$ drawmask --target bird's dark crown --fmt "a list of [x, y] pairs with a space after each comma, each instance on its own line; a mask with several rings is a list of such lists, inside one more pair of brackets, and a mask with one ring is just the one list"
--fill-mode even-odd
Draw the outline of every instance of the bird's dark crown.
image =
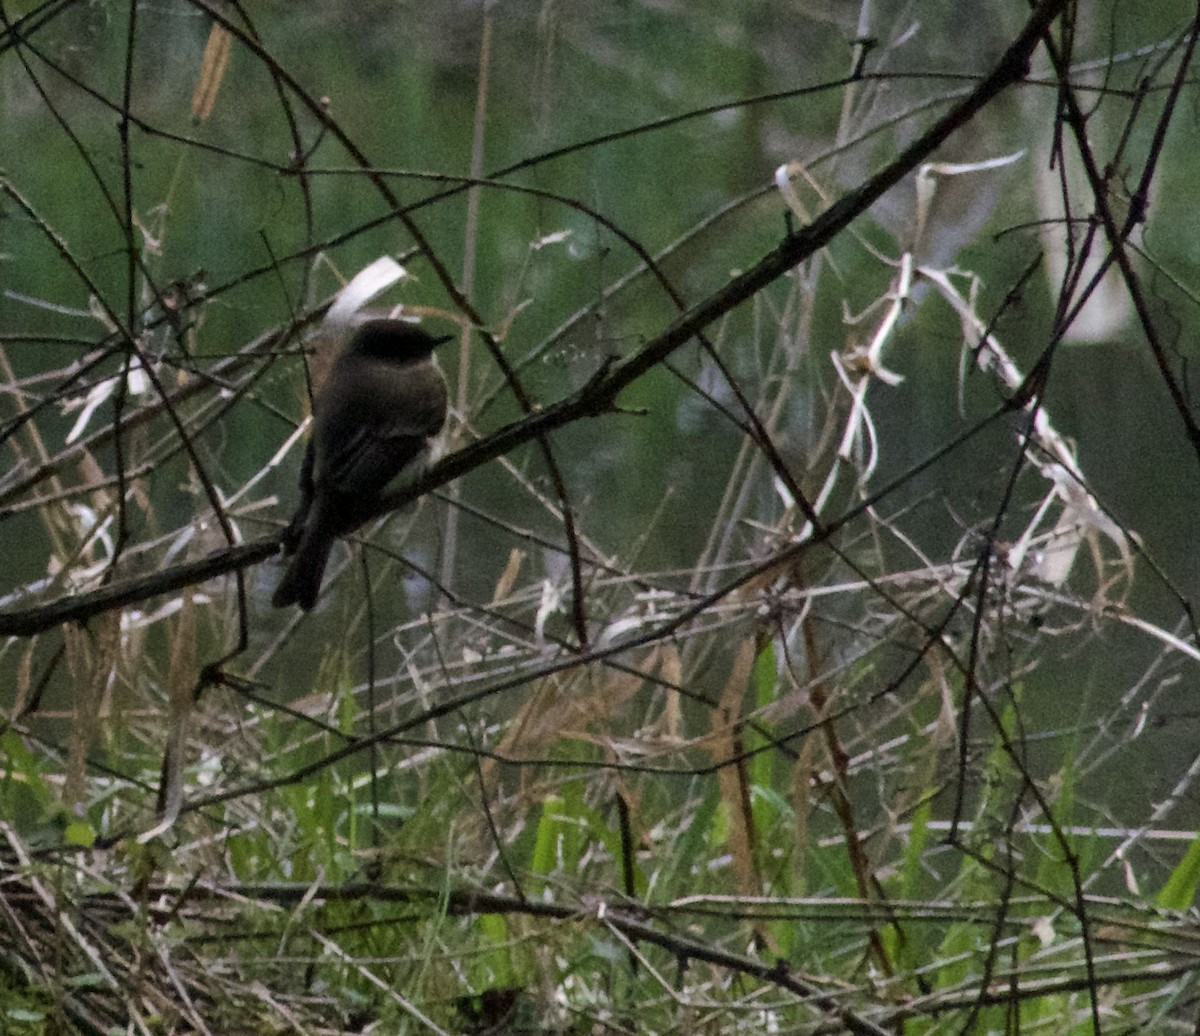
[[390, 360], [416, 360], [429, 356], [438, 345], [450, 340], [453, 336], [434, 337], [418, 326], [396, 319], [377, 318], [366, 321], [357, 327], [346, 348], [361, 355]]

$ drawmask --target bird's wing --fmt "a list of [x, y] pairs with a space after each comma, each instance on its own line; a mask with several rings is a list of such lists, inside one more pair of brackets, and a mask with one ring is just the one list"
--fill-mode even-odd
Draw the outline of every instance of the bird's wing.
[[354, 379], [343, 383], [346, 390], [326, 412], [318, 415], [316, 473], [316, 484], [344, 495], [362, 495], [374, 499], [408, 466], [425, 452], [428, 438], [437, 434], [445, 418], [445, 387], [440, 374], [418, 368], [398, 371], [389, 364], [356, 367]]
[[324, 457], [323, 470], [320, 475], [322, 484], [342, 494], [361, 494], [374, 498], [408, 465], [419, 457], [426, 449], [425, 435], [392, 434], [390, 429], [381, 430], [359, 425], [337, 440], [338, 445]]

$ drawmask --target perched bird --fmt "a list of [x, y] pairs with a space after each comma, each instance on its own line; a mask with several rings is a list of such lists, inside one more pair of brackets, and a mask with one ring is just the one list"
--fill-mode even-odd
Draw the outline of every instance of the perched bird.
[[371, 319], [357, 326], [347, 344], [337, 356], [315, 398], [313, 428], [301, 468], [301, 502], [283, 538], [284, 551], [293, 557], [271, 601], [276, 608], [298, 603], [305, 612], [314, 606], [334, 540], [364, 523], [384, 492], [419, 476], [428, 460], [430, 441], [441, 430], [447, 411], [447, 390], [442, 376], [432, 358], [432, 350], [453, 336], [434, 337], [418, 327], [396, 319]]

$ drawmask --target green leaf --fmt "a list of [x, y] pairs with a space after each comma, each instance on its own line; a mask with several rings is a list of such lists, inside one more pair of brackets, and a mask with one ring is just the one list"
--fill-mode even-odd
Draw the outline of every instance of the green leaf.
[[1185, 910], [1192, 906], [1200, 880], [1200, 834], [1190, 844], [1182, 860], [1176, 866], [1155, 899], [1156, 905], [1162, 909]]
[[67, 824], [64, 830], [64, 839], [67, 844], [82, 847], [89, 848], [95, 843], [96, 833], [90, 824], [81, 820], [76, 820]]

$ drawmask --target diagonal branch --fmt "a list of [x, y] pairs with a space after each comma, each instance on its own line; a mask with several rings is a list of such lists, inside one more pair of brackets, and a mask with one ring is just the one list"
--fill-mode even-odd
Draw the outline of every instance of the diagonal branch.
[[[1022, 81], [1028, 71], [1030, 59], [1043, 34], [1066, 7], [1067, 0], [1044, 0], [990, 73], [977, 87], [883, 169], [833, 204], [807, 226], [790, 235], [752, 267], [679, 316], [641, 350], [624, 361], [608, 360], [582, 388], [545, 408], [537, 410], [441, 460], [419, 482], [382, 500], [375, 513], [381, 515], [531, 441], [546, 441], [545, 436], [580, 419], [615, 412], [618, 395], [703, 330], [823, 248], [889, 190], [920, 165], [953, 134], [1007, 88]], [[199, 562], [174, 567], [161, 573], [27, 609], [0, 613], [0, 635], [28, 636], [66, 621], [85, 621], [98, 613], [262, 562], [277, 549], [277, 541], [265, 540], [216, 552]]]

